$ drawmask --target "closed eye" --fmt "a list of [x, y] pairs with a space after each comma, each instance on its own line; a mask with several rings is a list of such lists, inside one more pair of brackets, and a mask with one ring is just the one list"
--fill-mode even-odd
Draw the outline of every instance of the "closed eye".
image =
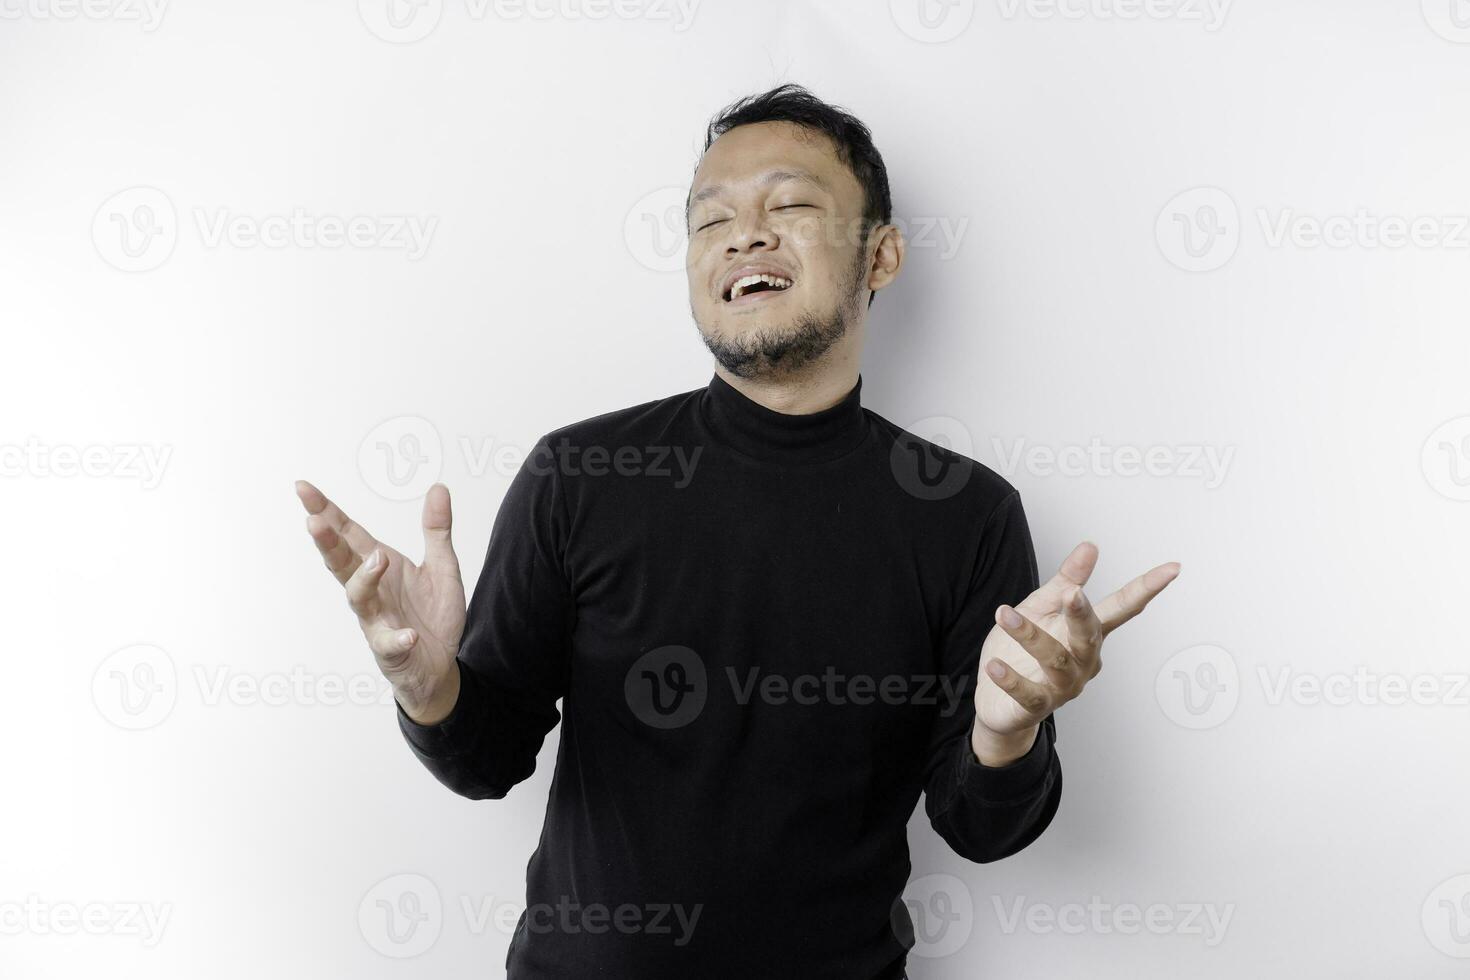
[[[772, 210], [785, 210], [795, 208], [811, 208], [816, 206], [814, 205], [802, 203], [778, 206]], [[729, 219], [717, 219], [695, 228], [696, 232], [701, 231], [720, 223]]]

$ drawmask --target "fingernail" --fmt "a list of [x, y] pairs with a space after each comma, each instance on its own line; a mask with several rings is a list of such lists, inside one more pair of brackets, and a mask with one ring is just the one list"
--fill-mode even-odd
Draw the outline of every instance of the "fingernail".
[[1022, 625], [1022, 617], [1013, 609], [1007, 608], [1002, 611], [1001, 616], [1003, 625], [1013, 629], [1018, 628]]
[[368, 557], [364, 563], [365, 567], [370, 570], [375, 568], [379, 559], [379, 552], [376, 548]]
[[998, 660], [993, 660], [988, 663], [986, 668], [988, 673], [994, 678], [999, 679], [1004, 676], [1004, 667]]
[[1080, 588], [1073, 597], [1070, 604], [1073, 609], [1080, 611], [1083, 607], [1083, 593]]
[[398, 635], [398, 640], [401, 647], [405, 649], [412, 645], [414, 638], [413, 634], [411, 630], [403, 630]]

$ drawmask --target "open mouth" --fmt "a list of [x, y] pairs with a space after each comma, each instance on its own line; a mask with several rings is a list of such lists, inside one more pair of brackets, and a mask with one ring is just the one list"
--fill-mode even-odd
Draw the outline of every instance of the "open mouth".
[[793, 285], [793, 281], [784, 277], [768, 274], [758, 274], [745, 276], [735, 280], [723, 296], [725, 303], [747, 303], [769, 298], [788, 289]]

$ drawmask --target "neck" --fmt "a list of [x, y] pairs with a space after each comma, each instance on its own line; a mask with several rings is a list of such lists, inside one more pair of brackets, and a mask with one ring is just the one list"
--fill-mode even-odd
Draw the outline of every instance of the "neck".
[[[855, 375], [847, 390], [827, 394], [837, 375], [819, 378], [787, 379], [778, 384], [754, 384], [748, 379], [733, 379], [722, 371], [715, 373], [699, 398], [699, 411], [711, 437], [748, 457], [788, 464], [820, 463], [838, 458], [856, 449], [869, 436], [869, 425], [861, 401], [861, 374]], [[766, 397], [760, 402], [744, 392], [753, 389]]]
[[738, 378], [718, 366], [715, 373], [746, 397], [771, 410], [790, 415], [812, 414], [834, 406], [843, 399], [857, 381], [858, 373], [856, 367], [838, 374], [825, 372], [819, 378], [806, 375], [784, 378]]
[[847, 333], [824, 357], [796, 372], [781, 372], [749, 378], [737, 377], [716, 363], [715, 374], [746, 397], [767, 408], [785, 414], [796, 415], [816, 413], [836, 405], [851, 391], [860, 374], [860, 323], [856, 329], [850, 328]]

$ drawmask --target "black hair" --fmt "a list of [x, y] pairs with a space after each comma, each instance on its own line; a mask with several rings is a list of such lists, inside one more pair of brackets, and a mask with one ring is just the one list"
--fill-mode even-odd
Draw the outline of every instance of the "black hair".
[[[839, 159], [852, 173], [862, 189], [864, 197], [862, 247], [866, 247], [869, 236], [874, 227], [891, 222], [892, 205], [886, 166], [865, 124], [841, 107], [826, 103], [799, 84], [787, 83], [766, 91], [740, 99], [721, 110], [708, 124], [704, 146], [706, 152], [717, 138], [737, 126], [774, 121], [786, 121], [826, 135], [834, 145]], [[877, 295], [870, 293], [869, 306]]]

